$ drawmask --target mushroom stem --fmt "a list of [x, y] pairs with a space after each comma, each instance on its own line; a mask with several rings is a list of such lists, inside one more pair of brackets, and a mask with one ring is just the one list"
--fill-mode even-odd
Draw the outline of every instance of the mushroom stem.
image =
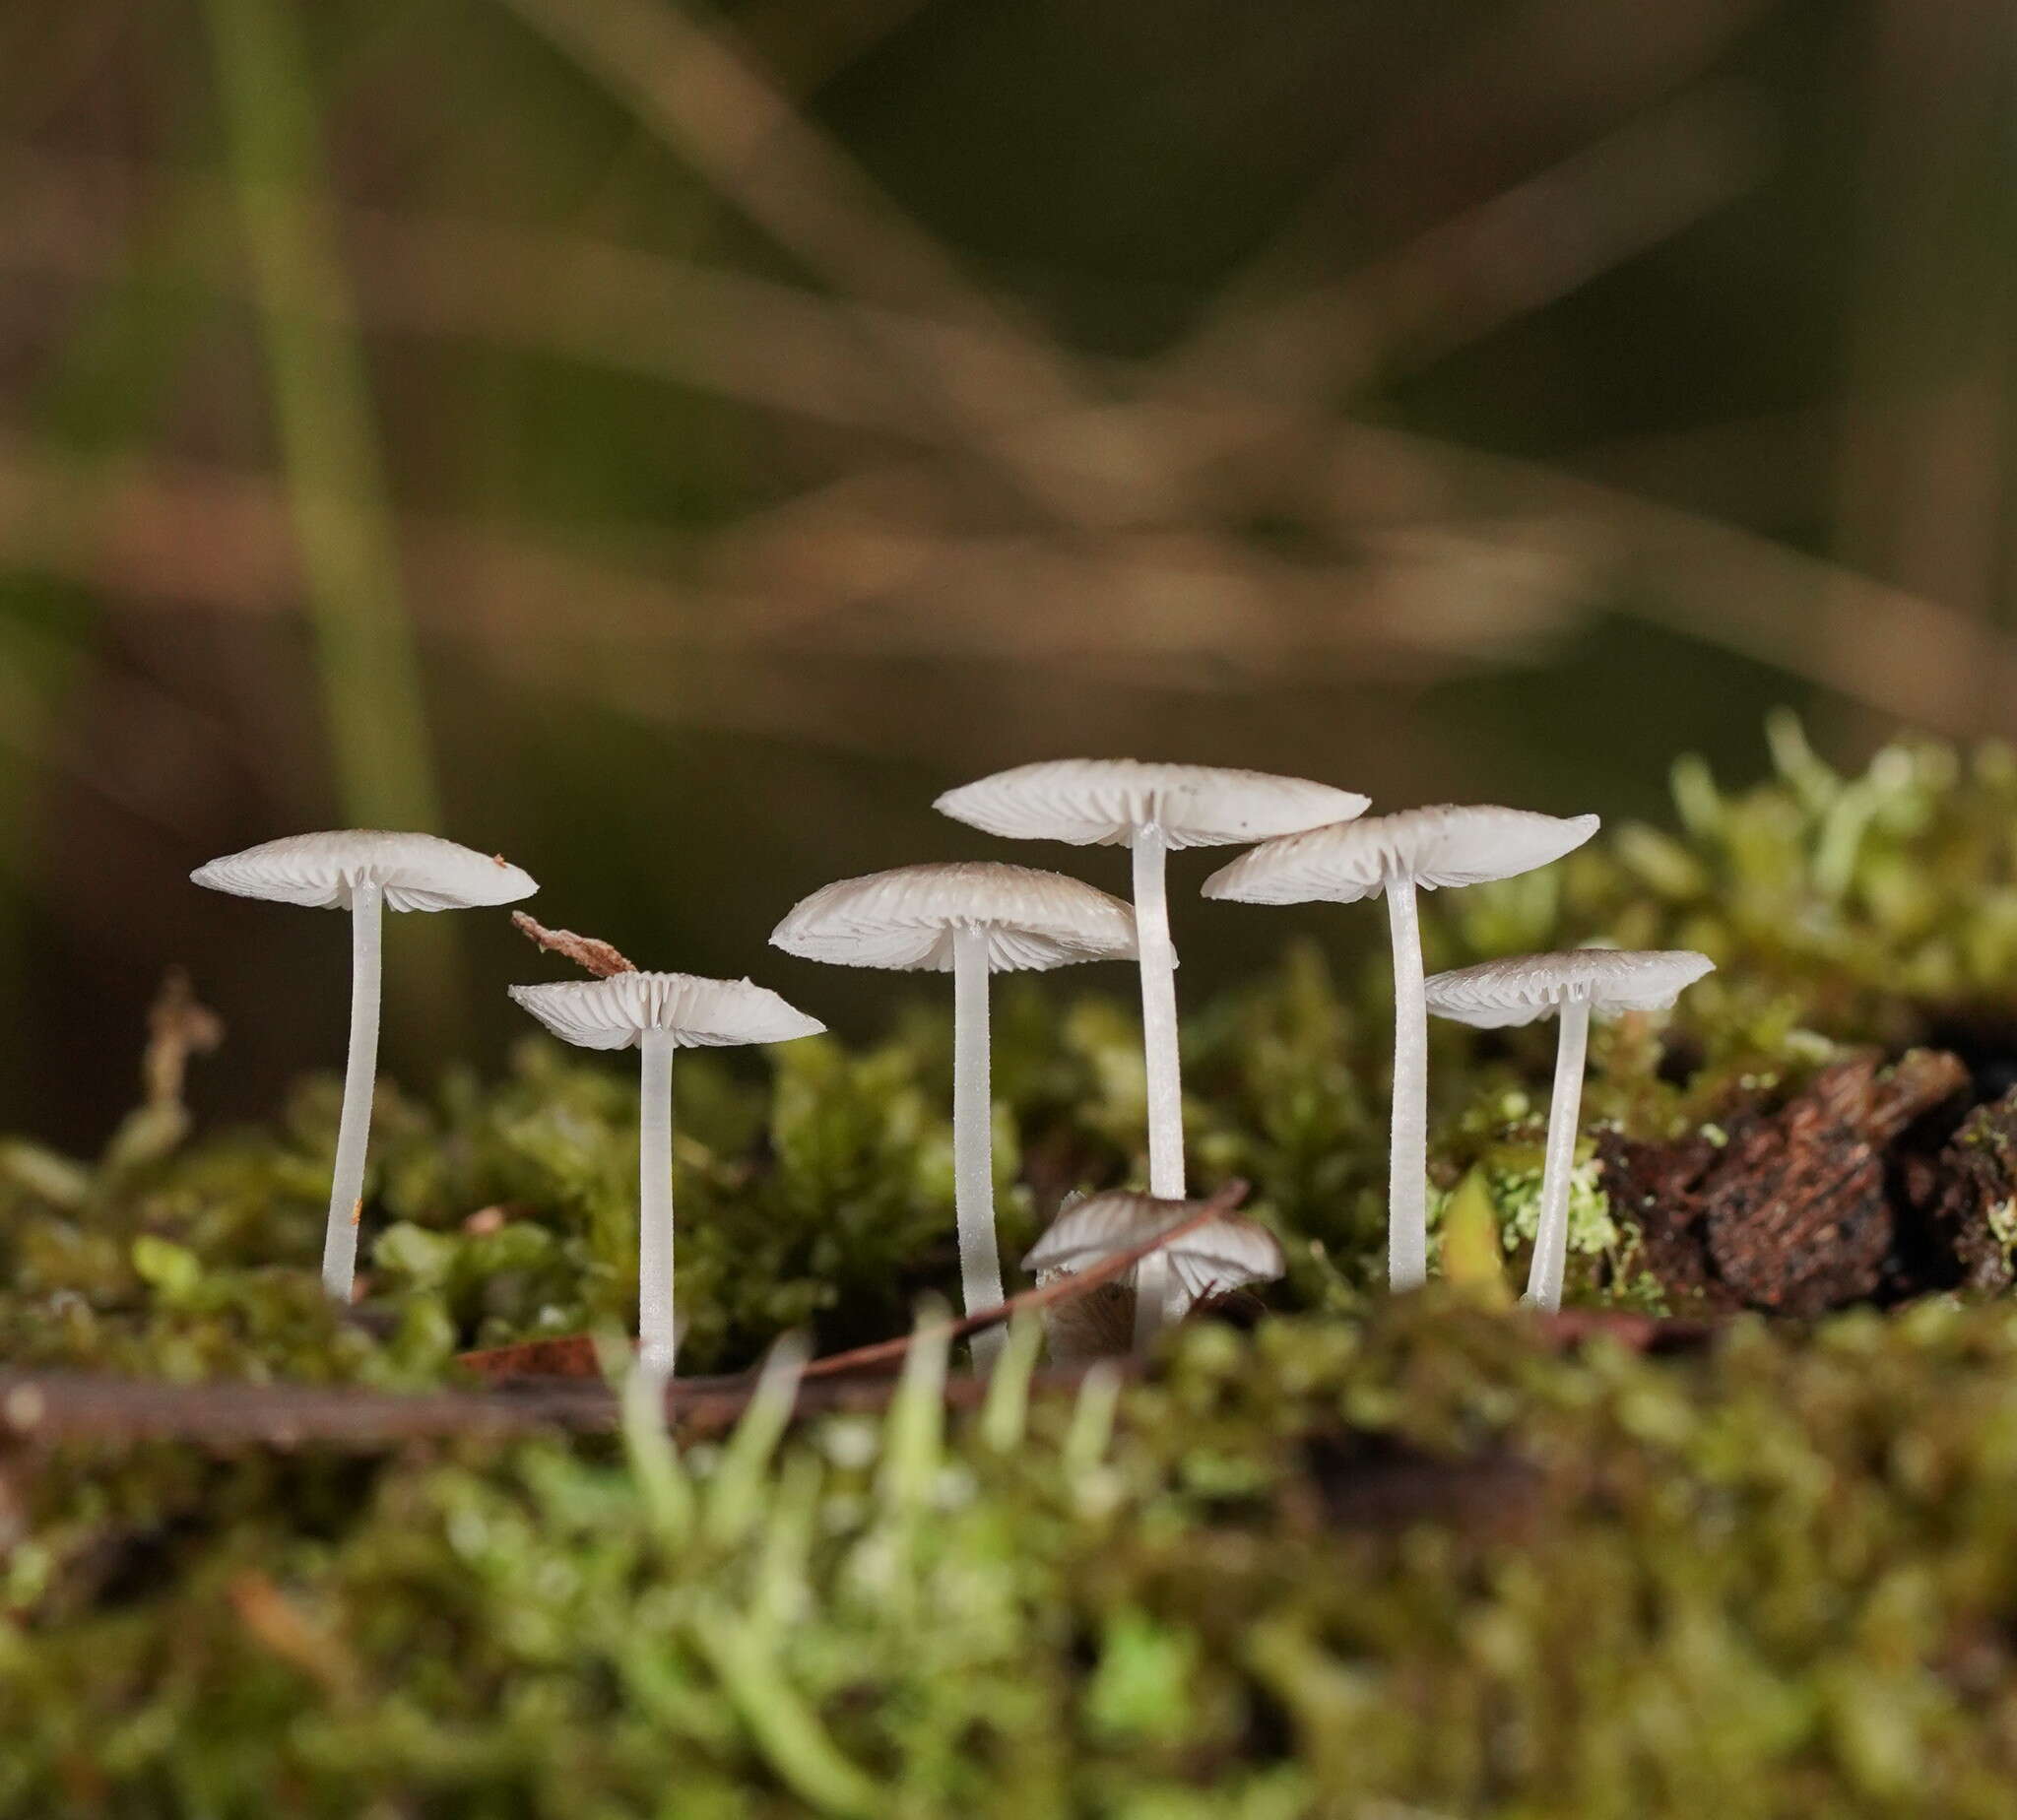
[[1406, 878], [1394, 878], [1386, 887], [1391, 933], [1396, 1024], [1390, 1140], [1389, 1286], [1396, 1291], [1419, 1288], [1426, 1280], [1426, 1186], [1427, 1040], [1424, 978], [1414, 882]]
[[672, 1164], [672, 1069], [677, 1040], [671, 1031], [651, 1028], [640, 1035], [639, 1284], [639, 1358], [644, 1368], [670, 1376], [674, 1367], [678, 1341], [675, 1297]]
[[[955, 1003], [954, 1102], [953, 1110], [956, 1223], [964, 1312], [969, 1314], [1001, 1304], [1004, 1294], [993, 1200], [989, 1006], [989, 937], [985, 925], [964, 922], [952, 931]], [[991, 1368], [1007, 1334], [999, 1328], [973, 1335], [974, 1364], [983, 1371]]]
[[1166, 896], [1167, 836], [1159, 825], [1147, 824], [1137, 829], [1132, 840], [1133, 877], [1143, 1025], [1150, 1194], [1160, 1199], [1183, 1200], [1186, 1194], [1180, 1065], [1174, 977], [1175, 957], [1169, 927]]
[[1172, 1273], [1167, 1250], [1157, 1249], [1141, 1259], [1135, 1268], [1135, 1307], [1134, 1345], [1138, 1352], [1146, 1350], [1160, 1332], [1168, 1315], [1172, 1284]]
[[1569, 1193], [1578, 1134], [1591, 1010], [1590, 997], [1574, 992], [1561, 1004], [1556, 1068], [1550, 1111], [1538, 1224], [1526, 1300], [1547, 1312], [1559, 1309], [1565, 1268]]
[[352, 1299], [378, 1046], [381, 987], [382, 887], [374, 882], [360, 882], [352, 889], [353, 975], [349, 1049], [322, 1266], [322, 1281], [326, 1295], [347, 1306]]
[[[1142, 1011], [1150, 1194], [1160, 1199], [1183, 1200], [1186, 1193], [1180, 1064], [1174, 979], [1175, 957], [1169, 928], [1166, 892], [1167, 838], [1161, 826], [1150, 823], [1137, 828], [1132, 841], [1133, 881]], [[1139, 1351], [1149, 1347], [1165, 1321], [1171, 1286], [1168, 1255], [1158, 1249], [1142, 1260], [1136, 1269], [1135, 1344]]]

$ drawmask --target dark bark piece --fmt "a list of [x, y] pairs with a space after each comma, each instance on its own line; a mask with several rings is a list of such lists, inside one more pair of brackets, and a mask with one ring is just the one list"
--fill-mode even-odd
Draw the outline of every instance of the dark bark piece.
[[1739, 1297], [1716, 1277], [1709, 1256], [1702, 1192], [1704, 1182], [1722, 1158], [1723, 1149], [1699, 1132], [1679, 1143], [1638, 1142], [1613, 1130], [1599, 1132], [1596, 1144], [1604, 1186], [1614, 1211], [1638, 1225], [1643, 1242], [1639, 1263], [1655, 1276], [1675, 1306], [1707, 1314], [1735, 1312], [1742, 1305]]
[[523, 1380], [548, 1380], [602, 1381], [603, 1369], [593, 1335], [578, 1332], [468, 1351], [458, 1356], [458, 1363], [482, 1378], [499, 1382]]
[[1735, 1136], [1702, 1186], [1701, 1202], [1708, 1257], [1718, 1279], [1748, 1306], [1806, 1318], [1879, 1293], [1898, 1238], [1896, 1216], [1887, 1195], [1885, 1150], [1912, 1122], [1965, 1090], [1969, 1078], [1958, 1059], [1940, 1052], [1912, 1051], [1888, 1070], [1873, 1056], [1857, 1056], [1831, 1065], [1774, 1116]]
[[1933, 1235], [1955, 1261], [1962, 1286], [1998, 1293], [2013, 1283], [2011, 1250], [1996, 1229], [2012, 1230], [2010, 1208], [2017, 1203], [2017, 1087], [1970, 1113], [1940, 1154], [1928, 1208], [1928, 1221]]

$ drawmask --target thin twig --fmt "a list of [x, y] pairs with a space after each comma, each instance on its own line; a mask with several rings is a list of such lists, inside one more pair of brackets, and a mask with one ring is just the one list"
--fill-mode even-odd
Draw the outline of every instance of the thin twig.
[[[215, 1449], [330, 1447], [371, 1452], [421, 1441], [516, 1438], [544, 1433], [609, 1433], [618, 1427], [619, 1401], [602, 1381], [556, 1382], [487, 1391], [399, 1395], [360, 1388], [261, 1384], [165, 1384], [59, 1372], [0, 1374], [0, 1441], [21, 1444], [185, 1442]], [[1545, 1348], [1566, 1348], [1599, 1335], [1636, 1351], [1692, 1350], [1713, 1340], [1720, 1328], [1714, 1322], [1659, 1320], [1596, 1310], [1569, 1310], [1551, 1318], [1523, 1310], [1507, 1315]], [[754, 1376], [678, 1381], [666, 1390], [668, 1419], [683, 1434], [717, 1434], [739, 1421], [755, 1388]], [[798, 1390], [795, 1419], [834, 1412], [874, 1412], [884, 1407], [900, 1382], [895, 1375], [809, 1374]], [[949, 1407], [977, 1407], [987, 1394], [987, 1379], [955, 1374], [943, 1386]], [[1074, 1392], [1087, 1368], [1062, 1367], [1036, 1373], [1031, 1388], [1038, 1392]], [[1140, 1361], [1123, 1357], [1095, 1361], [1099, 1369], [1133, 1378]]]
[[1014, 1295], [994, 1308], [981, 1310], [945, 1324], [943, 1330], [927, 1330], [813, 1361], [805, 1371], [808, 1378], [833, 1377], [860, 1372], [897, 1369], [911, 1346], [922, 1338], [935, 1339], [942, 1331], [948, 1343], [1005, 1324], [1018, 1315], [1075, 1300], [1122, 1276], [1150, 1254], [1186, 1236], [1211, 1220], [1233, 1212], [1244, 1201], [1249, 1190], [1246, 1181], [1235, 1179], [1226, 1183], [1195, 1212], [1126, 1251], [1113, 1254], [1085, 1269], [1057, 1276], [1052, 1281]]
[[[564, 1381], [485, 1392], [386, 1393], [363, 1388], [224, 1383], [190, 1385], [146, 1382], [77, 1373], [0, 1373], [0, 1440], [24, 1444], [187, 1442], [219, 1449], [327, 1447], [371, 1451], [428, 1440], [508, 1439], [554, 1432], [609, 1433], [619, 1426], [619, 1401], [602, 1382]], [[683, 1433], [717, 1433], [736, 1424], [754, 1391], [754, 1378], [679, 1381], [667, 1389], [667, 1418]], [[838, 1411], [872, 1411], [883, 1407], [899, 1381], [888, 1375], [821, 1381], [800, 1387], [794, 1418]], [[945, 1401], [952, 1407], [975, 1406], [985, 1396], [986, 1380], [955, 1376], [945, 1384]], [[1035, 1389], [1073, 1389], [1083, 1374], [1073, 1367], [1036, 1374]]]

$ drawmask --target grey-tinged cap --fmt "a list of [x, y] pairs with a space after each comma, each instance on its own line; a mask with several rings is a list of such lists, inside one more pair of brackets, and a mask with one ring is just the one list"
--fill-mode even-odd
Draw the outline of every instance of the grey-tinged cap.
[[1494, 960], [1431, 976], [1425, 983], [1426, 1008], [1436, 1015], [1483, 1029], [1528, 1023], [1554, 1013], [1571, 998], [1586, 999], [1598, 1015], [1668, 1008], [1681, 991], [1715, 969], [1710, 957], [1692, 950], [1640, 951], [1593, 948]]
[[825, 1025], [796, 1009], [779, 995], [746, 980], [724, 980], [662, 972], [630, 971], [596, 980], [511, 986], [508, 995], [563, 1041], [590, 1049], [615, 1050], [634, 1046], [648, 1030], [671, 1033], [680, 1047], [711, 1047], [783, 1042], [821, 1032]]
[[386, 907], [398, 911], [428, 911], [499, 905], [528, 897], [538, 888], [533, 878], [517, 866], [431, 834], [375, 830], [339, 830], [283, 837], [210, 862], [189, 875], [196, 884], [240, 895], [312, 907], [350, 908], [354, 891], [366, 882], [382, 887]]
[[934, 805], [941, 812], [1008, 839], [1053, 839], [1079, 845], [1127, 843], [1140, 826], [1157, 825], [1171, 848], [1248, 843], [1356, 817], [1369, 806], [1367, 797], [1320, 783], [1240, 769], [1118, 759], [1067, 759], [1032, 763], [1005, 770], [943, 794]]
[[[1023, 1261], [1024, 1269], [1041, 1278], [1058, 1272], [1074, 1272], [1135, 1246], [1198, 1213], [1202, 1202], [1163, 1199], [1133, 1191], [1111, 1191], [1087, 1197], [1064, 1207]], [[1241, 1215], [1226, 1213], [1206, 1221], [1163, 1248], [1177, 1282], [1192, 1302], [1256, 1281], [1273, 1280], [1283, 1274], [1284, 1263], [1279, 1242], [1268, 1228]]]
[[1084, 882], [1056, 873], [988, 861], [918, 865], [836, 882], [807, 896], [781, 921], [769, 940], [791, 954], [831, 963], [901, 970], [951, 970], [954, 931], [962, 927], [986, 930], [990, 970], [1043, 970], [1088, 960], [1136, 956], [1135, 915], [1126, 903]]
[[1441, 806], [1411, 810], [1288, 835], [1260, 845], [1212, 875], [1202, 887], [1206, 897], [1269, 904], [1316, 901], [1353, 902], [1382, 893], [1391, 882], [1405, 880], [1425, 889], [1468, 885], [1512, 877], [1553, 862], [1587, 841], [1600, 824], [1594, 813], [1566, 818], [1495, 806]]

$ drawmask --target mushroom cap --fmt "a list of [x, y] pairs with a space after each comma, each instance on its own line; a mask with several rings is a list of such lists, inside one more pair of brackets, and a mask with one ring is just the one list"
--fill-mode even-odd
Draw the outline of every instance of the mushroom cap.
[[934, 805], [941, 812], [1007, 838], [1054, 839], [1079, 845], [1123, 843], [1143, 825], [1159, 826], [1171, 848], [1247, 843], [1359, 816], [1370, 801], [1362, 795], [1307, 780], [1239, 769], [1123, 759], [1068, 759], [1031, 763], [1005, 770], [941, 795]]
[[821, 1032], [826, 1026], [793, 1008], [779, 995], [747, 980], [721, 980], [675, 973], [632, 971], [593, 980], [511, 986], [508, 995], [562, 1040], [588, 1049], [617, 1050], [636, 1045], [645, 1031], [668, 1031], [680, 1047], [711, 1047], [782, 1042]]
[[1392, 881], [1408, 880], [1425, 889], [1468, 885], [1507, 878], [1549, 864], [1586, 842], [1600, 823], [1594, 813], [1565, 818], [1532, 812], [1489, 806], [1442, 806], [1410, 810], [1288, 835], [1262, 844], [1212, 875], [1202, 888], [1207, 897], [1272, 905], [1312, 901], [1353, 902], [1383, 892]]
[[802, 900], [779, 924], [769, 940], [788, 953], [831, 963], [893, 969], [950, 971], [954, 929], [982, 927], [988, 932], [988, 960], [991, 971], [1041, 970], [1093, 959], [1133, 957], [1137, 953], [1134, 914], [1126, 903], [1084, 882], [1051, 872], [993, 862], [957, 862], [914, 866], [830, 883]]
[[[1038, 1275], [1078, 1270], [1139, 1244], [1199, 1211], [1200, 1202], [1156, 1198], [1137, 1191], [1110, 1191], [1090, 1196], [1064, 1207], [1023, 1261], [1024, 1269]], [[1227, 1212], [1207, 1221], [1164, 1248], [1177, 1281], [1193, 1302], [1251, 1282], [1275, 1279], [1283, 1273], [1284, 1262], [1279, 1242], [1268, 1228], [1251, 1219]]]
[[1426, 1006], [1434, 1014], [1482, 1029], [1529, 1023], [1553, 1013], [1572, 997], [1587, 999], [1598, 1015], [1669, 1008], [1680, 992], [1715, 968], [1709, 957], [1693, 950], [1642, 951], [1593, 948], [1499, 959], [1431, 976], [1425, 983]]
[[340, 830], [287, 836], [213, 860], [190, 874], [194, 883], [243, 896], [316, 907], [349, 909], [355, 888], [367, 882], [382, 886], [386, 906], [397, 911], [427, 911], [499, 905], [528, 897], [538, 888], [533, 878], [517, 866], [431, 834], [375, 830]]

